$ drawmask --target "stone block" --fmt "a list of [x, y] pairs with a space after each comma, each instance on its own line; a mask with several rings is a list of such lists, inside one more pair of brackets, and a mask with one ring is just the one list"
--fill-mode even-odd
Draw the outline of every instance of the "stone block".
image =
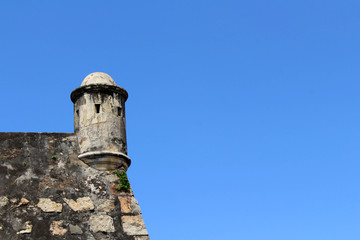
[[93, 215], [92, 217], [91, 215], [89, 222], [90, 226], [90, 230], [96, 233], [97, 232], [115, 232], [115, 230], [112, 217], [111, 217], [107, 215]]
[[134, 240], [150, 240], [149, 236], [135, 236]]
[[32, 225], [30, 221], [29, 221], [25, 222], [25, 224], [24, 229], [16, 233], [19, 234], [27, 234], [32, 232]]
[[148, 233], [145, 226], [142, 216], [143, 215], [130, 215], [128, 216], [123, 216], [121, 217], [122, 225], [124, 232], [129, 235], [147, 235]]
[[81, 197], [83, 198], [79, 198], [75, 201], [71, 199], [68, 199], [64, 198], [63, 200], [67, 203], [72, 210], [78, 212], [94, 210], [95, 207], [92, 201], [89, 197]]
[[53, 221], [50, 226], [50, 231], [52, 235], [64, 235], [67, 231], [67, 230], [63, 225], [63, 221]]
[[27, 205], [30, 201], [29, 200], [25, 198], [21, 198], [19, 206], [20, 205]]
[[120, 204], [121, 212], [124, 213], [131, 213], [131, 198], [133, 197], [127, 196], [120, 196], [118, 197]]
[[39, 202], [37, 205], [42, 211], [47, 212], [62, 212], [62, 205], [61, 203], [57, 203], [53, 201], [50, 199], [45, 198], [41, 198], [40, 197]]
[[101, 202], [100, 203], [98, 207], [97, 208], [98, 212], [107, 212], [107, 213], [111, 212], [115, 209], [115, 205], [114, 200], [107, 199], [103, 199], [99, 201]]
[[4, 207], [9, 203], [9, 199], [5, 196], [0, 196], [0, 208]]
[[83, 232], [79, 226], [70, 224], [69, 226], [70, 232], [70, 233], [74, 235], [78, 235], [83, 234]]
[[121, 212], [124, 213], [141, 214], [141, 211], [138, 202], [134, 197], [130, 196], [119, 196], [118, 199], [120, 203]]

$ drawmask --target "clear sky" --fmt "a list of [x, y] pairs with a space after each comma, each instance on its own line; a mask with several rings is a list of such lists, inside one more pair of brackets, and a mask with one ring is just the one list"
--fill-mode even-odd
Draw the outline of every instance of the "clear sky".
[[73, 105], [70, 99], [70, 92], [81, 85], [82, 79], [91, 72], [106, 72], [130, 94], [126, 105], [128, 148], [132, 163], [128, 173], [136, 197], [139, 201], [150, 237], [154, 240], [208, 240], [231, 239], [262, 240], [360, 240], [360, 147], [360, 1], [305, 0], [301, 1], [283, 0], [239, 0], [123, 1], [15, 1], [0, 1], [0, 57], [1, 109], [0, 132], [73, 132]]

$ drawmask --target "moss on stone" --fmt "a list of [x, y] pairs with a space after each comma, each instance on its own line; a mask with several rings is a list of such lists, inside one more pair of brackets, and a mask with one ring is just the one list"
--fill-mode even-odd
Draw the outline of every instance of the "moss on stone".
[[125, 171], [115, 171], [112, 173], [115, 173], [118, 177], [120, 179], [120, 183], [118, 187], [116, 187], [117, 190], [122, 191], [129, 193], [130, 191], [130, 183], [129, 183], [127, 175]]

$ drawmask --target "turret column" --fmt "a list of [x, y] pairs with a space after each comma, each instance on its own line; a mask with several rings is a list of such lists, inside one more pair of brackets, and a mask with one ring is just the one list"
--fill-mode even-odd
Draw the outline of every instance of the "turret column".
[[89, 165], [100, 170], [127, 169], [130, 165], [131, 161], [127, 154], [126, 128], [125, 115], [125, 102], [128, 97], [126, 90], [118, 86], [110, 76], [104, 73], [97, 72], [89, 75], [84, 79], [80, 87], [74, 90], [71, 94], [71, 99], [74, 104], [74, 130], [77, 137], [80, 153], [79, 158]]

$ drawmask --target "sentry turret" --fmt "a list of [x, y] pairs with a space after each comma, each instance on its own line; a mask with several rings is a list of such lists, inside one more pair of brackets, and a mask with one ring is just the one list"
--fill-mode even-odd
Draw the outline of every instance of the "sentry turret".
[[80, 153], [79, 158], [89, 165], [100, 170], [108, 170], [121, 169], [126, 170], [130, 165], [131, 161], [127, 154], [126, 128], [125, 115], [125, 102], [129, 96], [126, 90], [116, 85], [115, 81], [107, 73], [96, 72], [87, 76], [83, 81], [80, 87], [74, 90], [71, 94], [71, 99], [74, 104], [74, 130], [76, 135]]

